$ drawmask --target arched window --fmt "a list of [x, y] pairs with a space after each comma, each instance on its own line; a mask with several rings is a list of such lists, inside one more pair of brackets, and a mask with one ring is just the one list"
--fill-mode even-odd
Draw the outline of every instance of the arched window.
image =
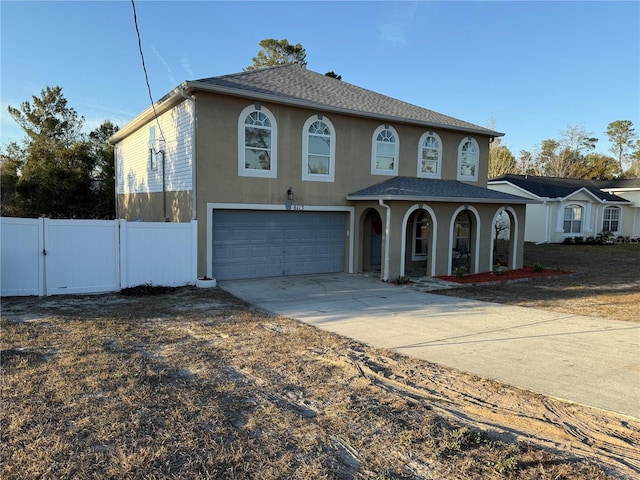
[[422, 135], [419, 142], [418, 155], [418, 163], [417, 176], [425, 178], [441, 178], [442, 148], [442, 142], [440, 138], [436, 133], [429, 131]]
[[259, 105], [252, 105], [247, 107], [241, 112], [238, 122], [238, 175], [243, 176], [251, 176], [273, 178], [277, 177], [277, 128], [275, 118], [269, 110]]
[[398, 171], [399, 147], [399, 138], [397, 133], [392, 126], [384, 125], [377, 128], [374, 133], [372, 139], [372, 148], [371, 175], [397, 175]]
[[605, 232], [617, 233], [620, 232], [620, 215], [621, 209], [618, 207], [610, 206], [605, 208], [603, 214], [603, 218], [602, 231]]
[[570, 205], [564, 208], [564, 213], [563, 230], [565, 234], [578, 234], [582, 232], [582, 228], [583, 208], [578, 205]]
[[479, 155], [479, 147], [477, 141], [471, 137], [465, 137], [459, 146], [458, 153], [458, 180], [478, 180]]
[[335, 131], [331, 122], [320, 114], [309, 118], [305, 123], [303, 129], [303, 140], [302, 179], [312, 181], [322, 181], [333, 182], [335, 175]]

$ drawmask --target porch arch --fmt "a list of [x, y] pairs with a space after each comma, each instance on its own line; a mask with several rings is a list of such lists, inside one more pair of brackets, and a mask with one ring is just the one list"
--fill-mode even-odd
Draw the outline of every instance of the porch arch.
[[430, 206], [423, 204], [414, 204], [406, 211], [402, 221], [402, 229], [400, 263], [400, 275], [402, 278], [405, 274], [405, 265], [407, 233], [407, 228], [409, 219], [416, 210], [425, 210], [431, 217], [433, 225], [432, 230], [431, 246], [432, 255], [430, 276], [435, 276], [436, 272], [436, 264], [435, 259], [437, 232], [438, 227], [437, 218], [434, 211]]
[[[456, 220], [460, 212], [465, 211], [465, 210], [472, 213], [475, 221], [475, 225], [471, 225], [472, 231], [472, 241], [475, 236], [474, 249], [472, 253], [474, 261], [473, 266], [473, 272], [469, 273], [477, 273], [479, 270], [479, 256], [480, 242], [481, 222], [479, 213], [475, 207], [471, 205], [461, 205], [452, 214], [450, 222], [449, 238], [448, 259], [448, 275], [452, 275], [452, 267], [454, 243], [454, 231]], [[473, 229], [475, 226], [475, 232]]]
[[374, 207], [369, 207], [362, 211], [359, 218], [359, 233], [360, 231], [359, 246], [360, 257], [359, 260], [359, 271], [365, 272], [370, 271], [382, 271], [383, 245], [383, 231], [382, 217], [379, 211]]
[[[509, 256], [510, 261], [508, 267], [511, 269], [517, 269], [517, 256], [518, 252], [517, 248], [518, 244], [518, 218], [514, 209], [509, 206], [505, 206], [499, 208], [495, 213], [491, 224], [493, 229], [499, 215], [502, 211], [506, 212], [509, 218], [510, 224]], [[490, 258], [490, 265], [494, 265], [494, 258], [495, 238], [492, 231], [491, 239]]]

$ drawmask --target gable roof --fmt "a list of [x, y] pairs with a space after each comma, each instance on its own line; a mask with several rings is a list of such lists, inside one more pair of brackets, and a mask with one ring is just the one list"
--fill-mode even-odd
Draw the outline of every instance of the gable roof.
[[[199, 91], [205, 91], [245, 97], [251, 99], [298, 106], [317, 110], [321, 113], [332, 112], [377, 119], [384, 122], [408, 123], [433, 128], [441, 128], [493, 137], [503, 136], [504, 134], [384, 95], [366, 89], [307, 69], [297, 64], [289, 64], [246, 71], [222, 76], [185, 81], [155, 103], [156, 114], [183, 100], [184, 95], [189, 95]], [[151, 106], [110, 138], [112, 144], [118, 142], [131, 131], [153, 118], [154, 110]]]
[[459, 201], [478, 203], [504, 203], [517, 204], [538, 203], [537, 201], [464, 183], [456, 180], [446, 180], [406, 177], [394, 177], [348, 195], [347, 200], [405, 200], [430, 202], [461, 202]]
[[627, 199], [614, 195], [602, 190], [605, 186], [610, 187], [615, 181], [602, 181], [567, 178], [507, 174], [489, 180], [488, 184], [509, 183], [533, 194], [540, 198], [561, 199], [565, 198], [581, 190], [586, 190], [599, 201], [606, 202], [613, 202], [630, 203]]

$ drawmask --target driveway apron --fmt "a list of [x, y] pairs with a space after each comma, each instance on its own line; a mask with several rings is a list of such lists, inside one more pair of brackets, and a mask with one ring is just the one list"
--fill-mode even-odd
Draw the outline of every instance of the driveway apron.
[[222, 289], [266, 312], [290, 318], [372, 345], [555, 397], [635, 417], [640, 419], [640, 324], [511, 306], [444, 296], [391, 285], [363, 275], [340, 273], [219, 282]]

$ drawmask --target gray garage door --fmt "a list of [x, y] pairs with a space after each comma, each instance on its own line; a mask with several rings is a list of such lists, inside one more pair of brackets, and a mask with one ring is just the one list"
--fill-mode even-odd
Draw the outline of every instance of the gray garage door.
[[213, 214], [213, 272], [216, 279], [223, 280], [303, 274], [340, 272], [344, 270], [345, 212], [252, 211], [236, 210], [215, 210]]

